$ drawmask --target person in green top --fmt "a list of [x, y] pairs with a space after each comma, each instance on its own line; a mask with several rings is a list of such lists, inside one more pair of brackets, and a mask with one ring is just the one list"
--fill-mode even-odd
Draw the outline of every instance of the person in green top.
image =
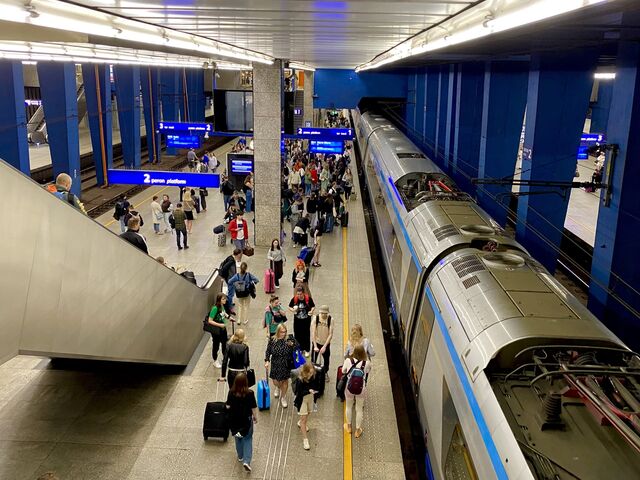
[[284, 308], [281, 304], [278, 296], [274, 295], [271, 295], [269, 305], [266, 307], [264, 317], [264, 326], [268, 338], [274, 335], [279, 325], [287, 321]]
[[224, 306], [227, 301], [227, 296], [223, 293], [219, 293], [216, 298], [216, 301], [209, 314], [208, 321], [210, 328], [210, 332], [212, 340], [212, 356], [215, 368], [221, 368], [222, 364], [217, 359], [220, 346], [222, 347], [222, 355], [225, 355], [227, 344], [227, 329], [226, 327], [229, 320], [233, 321], [225, 310]]

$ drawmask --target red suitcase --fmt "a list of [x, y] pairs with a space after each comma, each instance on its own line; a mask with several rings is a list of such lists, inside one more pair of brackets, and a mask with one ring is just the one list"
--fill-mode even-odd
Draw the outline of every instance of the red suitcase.
[[264, 280], [264, 290], [266, 294], [271, 294], [275, 292], [275, 276], [274, 271], [270, 268], [266, 270], [265, 269]]

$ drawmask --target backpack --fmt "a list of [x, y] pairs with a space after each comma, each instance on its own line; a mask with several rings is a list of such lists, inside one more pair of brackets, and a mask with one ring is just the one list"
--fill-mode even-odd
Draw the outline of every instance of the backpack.
[[[330, 314], [329, 316], [328, 314], [327, 325], [329, 327], [331, 326], [331, 322], [332, 318]], [[319, 315], [316, 315], [316, 329], [319, 323]]]
[[122, 201], [118, 201], [120, 202], [116, 202], [115, 207], [114, 216], [113, 214], [114, 219], [119, 220], [126, 213], [125, 211], [124, 202]]
[[239, 275], [239, 280], [234, 281], [233, 283], [235, 294], [239, 298], [244, 298], [249, 296], [251, 292], [250, 287], [251, 282], [246, 280], [247, 274], [244, 274], [241, 278]]
[[175, 225], [176, 225], [174, 217], [172, 213], [169, 217], [169, 223], [172, 229], [175, 229]]
[[357, 367], [353, 369], [348, 379], [347, 384], [347, 391], [353, 395], [357, 395], [361, 394], [364, 388], [365, 382], [365, 375], [364, 368], [365, 370], [366, 361], [364, 361], [361, 367]]
[[62, 200], [67, 202], [68, 203], [73, 206], [75, 206], [73, 193], [69, 192], [65, 192], [67, 191], [60, 192], [56, 191], [57, 192], [53, 192], [55, 196]]

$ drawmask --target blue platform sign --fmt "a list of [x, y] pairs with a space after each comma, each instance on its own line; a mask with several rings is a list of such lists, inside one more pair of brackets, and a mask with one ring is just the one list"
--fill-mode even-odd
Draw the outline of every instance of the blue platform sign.
[[184, 132], [195, 133], [193, 132], [212, 133], [213, 131], [213, 125], [208, 123], [177, 122], [158, 122], [157, 126], [157, 130], [162, 133], [173, 132]]
[[201, 137], [198, 135], [188, 135], [166, 134], [167, 147], [182, 148], [201, 148]]
[[353, 130], [350, 128], [313, 128], [299, 127], [296, 132], [296, 136], [299, 137], [311, 139], [318, 139], [330, 141], [335, 141], [340, 140], [344, 141], [353, 139]]
[[580, 144], [578, 152], [578, 160], [588, 160], [588, 149], [593, 146], [599, 144], [606, 142], [606, 138], [604, 134], [596, 133], [583, 133], [581, 136]]
[[311, 153], [336, 154], [341, 155], [344, 150], [344, 145], [343, 141], [310, 140], [309, 145], [309, 149]]
[[220, 179], [219, 174], [178, 172], [169, 171], [139, 170], [111, 169], [107, 171], [109, 184], [116, 184], [144, 185], [153, 186], [173, 186], [180, 187], [184, 186], [208, 188], [218, 188], [220, 185]]
[[231, 160], [231, 173], [236, 174], [250, 174], [253, 170], [253, 160], [239, 159], [235, 158]]

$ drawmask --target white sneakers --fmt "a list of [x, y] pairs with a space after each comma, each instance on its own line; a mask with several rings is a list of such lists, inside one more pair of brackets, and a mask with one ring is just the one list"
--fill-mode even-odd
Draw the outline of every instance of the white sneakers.
[[222, 365], [219, 360], [216, 360], [214, 363], [214, 367], [219, 368], [223, 367], [222, 366]]
[[287, 408], [288, 406], [288, 404], [285, 398], [283, 397], [281, 397], [280, 400], [280, 402], [283, 408]]
[[309, 440], [305, 438], [304, 440], [303, 438], [303, 448], [306, 450], [310, 450], [310, 447]]
[[279, 398], [280, 394], [280, 390], [279, 387], [274, 387], [274, 396], [275, 398]]

